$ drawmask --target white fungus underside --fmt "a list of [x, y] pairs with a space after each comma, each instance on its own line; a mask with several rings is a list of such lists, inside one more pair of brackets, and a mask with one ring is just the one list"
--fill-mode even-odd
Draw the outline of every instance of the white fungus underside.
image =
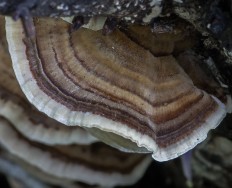
[[0, 129], [0, 144], [5, 148], [11, 153], [16, 156], [26, 161], [30, 164], [37, 167], [43, 171], [47, 173], [58, 177], [65, 178], [75, 181], [80, 181], [92, 185], [96, 184], [104, 186], [129, 185], [134, 183], [141, 178], [151, 161], [152, 160], [148, 157], [142, 161], [128, 174], [122, 174], [114, 172], [110, 173], [92, 170], [83, 165], [63, 161], [58, 158], [52, 157], [50, 153], [42, 150], [39, 148], [33, 147], [25, 141], [19, 138], [15, 131], [10, 126], [7, 121], [1, 120]]
[[226, 115], [225, 106], [218, 100], [214, 98], [219, 106], [217, 110], [205, 121], [205, 123], [196, 130], [193, 133], [177, 143], [165, 148], [159, 148], [154, 139], [146, 135], [140, 133], [124, 124], [117, 122], [111, 120], [101, 116], [90, 113], [86, 113], [74, 111], [72, 111], [66, 107], [58, 103], [42, 91], [41, 91], [33, 77], [29, 69], [29, 63], [26, 57], [25, 50], [25, 46], [22, 41], [23, 33], [22, 27], [19, 27], [20, 23], [13, 22], [10, 18], [6, 18], [6, 30], [9, 49], [13, 63], [14, 71], [23, 91], [30, 102], [36, 106], [39, 110], [45, 113], [49, 116], [67, 125], [78, 126], [90, 128], [95, 127], [104, 131], [111, 132], [115, 134], [120, 135], [125, 138], [130, 140], [138, 145], [138, 147], [144, 147], [152, 153], [152, 157], [158, 161], [166, 161], [177, 157], [183, 154], [194, 147], [205, 139], [210, 129], [215, 129]]
[[6, 174], [7, 174], [8, 178], [7, 178], [9, 181], [9, 177], [12, 178], [14, 178], [22, 182], [23, 186], [37, 188], [48, 188], [50, 187], [32, 177], [19, 166], [15, 164], [10, 161], [3, 158], [0, 158], [0, 172]]
[[[89, 187], [81, 184], [77, 184], [76, 182], [63, 178], [59, 178], [40, 170], [40, 169], [36, 167], [31, 165], [25, 161], [21, 159], [20, 159], [14, 155], [10, 154], [5, 151], [4, 150], [4, 154], [0, 156], [0, 172], [2, 172], [8, 176], [12, 177], [18, 180], [24, 184], [23, 188], [27, 187], [28, 188], [48, 188], [43, 186], [39, 187], [35, 186], [37, 183], [41, 184], [41, 180], [44, 183], [49, 184], [49, 188], [53, 188], [54, 186], [52, 185], [58, 185], [64, 188], [84, 188]], [[92, 188], [101, 188], [100, 186], [92, 186]], [[108, 187], [103, 186], [102, 188], [106, 188]], [[27, 186], [24, 185], [29, 185]]]
[[51, 126], [47, 128], [44, 125], [31, 122], [27, 114], [25, 113], [23, 108], [16, 104], [11, 101], [7, 101], [0, 99], [0, 115], [9, 120], [16, 128], [22, 134], [31, 140], [35, 141], [49, 145], [62, 144], [90, 144], [98, 141], [97, 140], [97, 139], [89, 134], [84, 130], [82, 128], [68, 129], [65, 127], [60, 127], [60, 129], [55, 129]]

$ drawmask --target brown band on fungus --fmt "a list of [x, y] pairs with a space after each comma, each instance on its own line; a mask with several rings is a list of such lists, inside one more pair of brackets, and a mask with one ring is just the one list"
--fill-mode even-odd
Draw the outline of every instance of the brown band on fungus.
[[[44, 114], [38, 111], [30, 104], [29, 104], [21, 90], [19, 85], [16, 80], [11, 63], [10, 55], [8, 51], [5, 34], [4, 30], [0, 30], [0, 37], [1, 35], [0, 44], [0, 53], [1, 57], [0, 66], [0, 107], [0, 115], [6, 118], [12, 123], [14, 123], [16, 128], [24, 135], [32, 140], [35, 140], [39, 142], [45, 143], [49, 145], [58, 144], [64, 144], [72, 143], [87, 144], [92, 143], [97, 141], [97, 139], [93, 137], [80, 127], [69, 127], [65, 126], [61, 123], [48, 117]], [[4, 26], [4, 18], [0, 17], [0, 21]]]
[[[177, 63], [176, 59], [171, 55], [160, 57], [156, 57], [133, 41], [124, 34], [117, 30], [108, 36], [102, 36], [101, 32], [92, 31], [85, 29], [81, 29], [74, 33], [68, 33], [68, 23], [57, 19], [40, 19], [34, 23], [37, 35], [34, 40], [25, 39], [23, 44], [22, 39], [25, 35], [19, 34], [22, 30], [19, 25], [8, 23], [8, 43], [16, 47], [10, 50], [13, 57], [13, 62], [17, 77], [25, 94], [32, 103], [49, 116], [69, 125], [79, 125], [86, 128], [98, 128], [101, 132], [99, 136], [104, 142], [104, 132], [120, 135], [124, 138], [129, 139], [140, 147], [145, 147], [149, 151], [153, 152], [153, 157], [158, 160], [166, 160], [176, 157], [190, 149], [205, 138], [209, 130], [216, 127], [225, 115], [225, 110], [223, 105], [219, 100], [196, 88], [189, 77]], [[203, 110], [207, 104], [211, 106], [207, 111]], [[20, 50], [17, 46], [19, 42], [24, 47]]]
[[[32, 140], [35, 140], [39, 142], [45, 143], [49, 145], [58, 144], [64, 144], [72, 143], [87, 144], [92, 143], [97, 141], [97, 139], [88, 134], [86, 131], [79, 127], [69, 127], [65, 126], [61, 123], [48, 117], [44, 114], [38, 111], [32, 106], [28, 102], [22, 95], [21, 91], [17, 90], [18, 86], [16, 82], [14, 77], [10, 77], [2, 72], [6, 67], [9, 74], [12, 70], [12, 67], [8, 67], [6, 61], [4, 62], [0, 62], [0, 71], [1, 75], [0, 84], [0, 104], [1, 106], [0, 111], [0, 115], [8, 119], [11, 123], [15, 123], [15, 127], [24, 135]], [[4, 82], [5, 79], [8, 82]]]
[[[62, 79], [61, 77], [57, 78], [59, 79], [59, 82], [55, 79], [52, 77], [53, 72], [52, 69], [54, 69], [55, 64], [54, 63], [50, 65], [51, 70], [47, 70], [46, 72], [46, 66], [49, 65], [50, 62], [46, 62], [41, 53], [42, 49], [45, 44], [41, 44], [41, 51], [39, 48], [38, 51], [39, 57], [41, 61], [42, 65], [40, 66], [32, 63], [35, 62], [39, 63], [38, 60], [32, 60], [31, 69], [34, 74], [33, 75], [37, 77], [39, 77], [38, 72], [39, 69], [40, 74], [43, 75], [55, 85], [55, 88], [58, 88], [58, 90], [61, 90], [61, 93], [71, 98], [72, 104], [69, 100], [68, 104], [71, 105], [69, 104], [73, 105], [73, 110], [78, 111], [78, 110], [86, 112], [91, 111], [96, 114], [101, 113], [100, 106], [104, 106], [106, 104], [98, 103], [99, 104], [98, 108], [92, 109], [91, 108], [93, 107], [87, 108], [89, 102], [91, 106], [92, 104], [93, 106], [93, 102], [83, 101], [83, 106], [80, 106], [81, 101], [83, 100], [82, 98], [78, 98], [77, 95], [75, 95], [63, 89], [61, 84], [60, 83], [60, 79]], [[130, 117], [130, 114], [126, 113], [128, 112], [126, 111], [122, 113], [125, 114], [125, 118], [120, 117], [120, 114], [119, 117], [121, 119], [114, 119], [117, 120], [122, 121], [124, 124], [123, 120], [130, 120], [130, 124], [132, 124], [132, 122], [129, 117]], [[114, 112], [115, 112], [113, 108], [110, 109], [110, 114], [103, 110], [105, 109], [103, 107], [102, 111], [103, 109], [102, 115], [103, 113], [106, 117], [110, 118], [112, 112]], [[177, 110], [173, 109], [173, 111], [175, 115], [174, 117], [180, 116], [178, 115], [181, 114], [183, 110]], [[162, 117], [158, 114], [159, 115], [154, 115], [154, 122], [159, 124], [160, 121], [161, 120], [157, 119]], [[66, 71], [62, 71], [67, 78], [67, 74], [65, 74], [66, 72], [72, 74], [72, 70], [74, 70], [75, 69], [70, 69], [65, 72]], [[82, 87], [79, 84], [78, 86], [78, 81], [72, 80], [72, 82], [75, 82], [75, 85], [80, 88]], [[91, 85], [91, 87], [86, 84], [84, 85], [90, 89], [88, 90], [92, 90], [94, 86]], [[47, 40], [48, 44], [51, 39], [52, 38], [59, 38], [59, 36], [57, 37], [54, 36]], [[165, 114], [163, 114], [163, 121], [167, 120], [167, 118]], [[65, 65], [63, 66], [67, 66], [68, 62], [62, 61], [60, 61], [62, 62], [57, 64], [62, 64], [60, 63], [65, 62]], [[84, 63], [84, 61], [82, 60], [77, 59], [77, 62], [81, 62]], [[162, 63], [165, 63], [162, 61], [168, 61], [164, 58], [161, 59]], [[56, 59], [57, 53], [55, 53], [54, 55], [55, 57], [54, 59], [57, 63]], [[183, 104], [181, 108], [185, 110], [186, 107]], [[191, 103], [195, 103], [197, 101], [189, 100]], [[49, 93], [51, 90], [51, 86], [47, 86], [48, 89], [49, 87]], [[34, 71], [35, 66], [36, 67], [40, 67], [40, 70], [39, 68]], [[136, 126], [138, 127], [140, 126], [145, 123], [140, 123], [140, 124]], [[111, 94], [105, 93], [105, 97], [106, 95], [107, 97]], [[138, 123], [141, 121], [138, 119], [137, 118], [135, 122], [139, 122]], [[40, 46], [38, 43], [40, 42], [37, 39], [37, 46]], [[53, 29], [55, 30], [59, 29], [54, 26]], [[172, 72], [168, 74], [175, 75], [175, 72], [173, 73]], [[171, 115], [172, 116], [170, 112], [168, 115], [170, 119]], [[43, 30], [41, 31], [46, 33], [46, 30], [42, 29]], [[41, 33], [37, 32], [39, 38], [40, 35], [40, 34]], [[76, 78], [79, 76], [77, 75], [76, 74], [74, 78]], [[66, 41], [62, 41], [63, 46], [65, 42]], [[178, 68], [176, 68], [176, 72], [178, 73]], [[171, 104], [173, 100], [169, 99]], [[166, 105], [168, 104], [168, 101], [165, 101]], [[79, 43], [83, 42], [81, 41], [83, 40], [79, 40]], [[149, 131], [145, 129], [145, 133]], [[54, 52], [54, 48], [51, 49], [53, 50], [50, 50]], [[160, 71], [161, 70], [164, 68], [160, 67]], [[57, 100], [62, 101], [62, 98], [61, 100], [57, 99], [54, 100]], [[43, 83], [41, 87], [43, 87], [44, 84]], [[92, 93], [96, 93], [98, 91], [96, 91]], [[116, 118], [115, 114], [117, 113], [113, 113]], [[31, 49], [30, 47], [26, 49]], [[181, 97], [186, 97], [185, 95]], [[156, 105], [152, 105], [155, 107], [156, 107]], [[178, 112], [179, 112], [179, 114], [175, 113]], [[109, 78], [107, 81], [109, 82]], [[76, 33], [79, 34], [80, 36], [80, 33]], [[83, 81], [81, 82], [84, 82], [84, 78]], [[181, 87], [185, 88], [184, 86]], [[86, 52], [89, 53], [89, 52], [90, 51]], [[61, 66], [58, 67], [61, 68]], [[159, 68], [158, 65], [157, 68]], [[167, 75], [168, 73], [168, 72], [166, 73]], [[156, 77], [159, 78], [159, 76]], [[85, 92], [87, 90], [86, 88]], [[193, 92], [189, 93], [192, 94], [192, 93]], [[178, 97], [179, 96], [175, 97], [178, 98]], [[78, 102], [75, 101], [78, 100]], [[86, 30], [85, 33], [87, 32]], [[134, 91], [129, 91], [132, 92]], [[73, 98], [73, 102], [72, 100]]]
[[133, 25], [123, 30], [123, 34], [124, 33], [132, 40], [136, 43], [152, 53], [153, 55], [158, 56], [166, 56], [174, 53], [175, 54], [179, 54], [179, 53], [191, 48], [196, 44], [196, 31], [192, 28], [190, 32], [190, 24], [186, 22], [183, 22], [183, 20], [178, 19], [174, 21], [176, 25], [173, 31], [169, 31], [161, 33], [153, 32], [151, 30], [150, 26]]
[[[130, 115], [125, 109], [123, 112], [119, 109], [115, 109], [114, 106], [110, 105], [111, 101], [108, 100], [108, 104], [102, 103], [97, 102], [99, 101], [93, 100], [87, 100], [81, 96], [77, 96], [81, 93], [78, 91], [75, 96], [62, 88], [62, 84], [60, 88], [60, 80], [63, 77], [60, 77], [59, 81], [55, 80], [53, 81], [53, 77], [48, 78], [47, 75], [50, 75], [49, 71], [47, 71], [47, 74], [45, 73], [46, 69], [42, 69], [42, 65], [39, 65], [41, 59], [41, 64], [43, 57], [39, 56], [41, 58], [36, 60], [37, 53], [33, 53], [36, 51], [36, 48], [32, 48], [31, 45], [35, 45], [33, 41], [24, 39], [24, 41], [27, 46], [27, 54], [30, 62], [31, 62], [30, 66], [33, 76], [37, 79], [38, 77], [37, 83], [42, 90], [47, 93], [50, 97], [74, 111], [88, 112], [90, 111], [96, 114], [103, 115], [107, 117], [111, 118], [116, 121], [118, 120], [135, 127], [141, 127], [145, 122], [135, 116]], [[145, 125], [141, 130], [142, 130], [151, 136], [153, 136]], [[83, 91], [90, 95], [88, 91], [84, 90]], [[93, 92], [93, 97], [97, 97]], [[44, 77], [39, 76], [44, 74]], [[44, 62], [43, 65], [48, 64]], [[79, 86], [75, 85], [76, 86], [79, 88]], [[95, 108], [92, 107], [95, 106]]]
[[177, 58], [178, 61], [177, 61], [180, 65], [193, 81], [194, 85], [201, 89], [204, 89], [206, 92], [215, 96], [219, 99], [226, 105], [227, 101], [228, 92], [225, 88], [221, 87], [220, 83], [217, 82], [212, 76], [205, 66], [205, 64], [203, 60], [199, 59], [196, 54], [193, 51], [189, 50], [183, 53], [179, 54]]
[[[199, 128], [202, 123], [204, 123], [203, 120], [204, 119], [208, 116], [215, 111], [215, 101], [210, 101], [210, 103], [204, 105], [204, 109], [195, 109], [198, 110], [205, 111], [200, 114], [198, 114], [189, 118], [188, 122], [183, 122], [182, 125], [180, 123], [178, 130], [178, 132], [174, 130], [175, 131], [170, 131], [171, 128], [170, 128], [165, 131], [166, 130], [161, 130], [159, 134], [159, 132], [157, 132], [157, 139], [156, 137], [157, 143], [159, 143], [161, 147], [167, 147], [167, 146], [179, 141], [181, 139], [178, 135], [181, 133], [182, 133], [187, 136], [184, 137], [186, 137], [191, 134], [194, 130], [195, 129]], [[192, 122], [191, 120], [192, 118]]]
[[[48, 146], [28, 140], [23, 136], [4, 118], [0, 117], [1, 124], [0, 125], [0, 145], [9, 152], [32, 165], [51, 175], [75, 181], [80, 181], [91, 185], [96, 184], [104, 186], [127, 185], [135, 182], [137, 178], [141, 177], [150, 162], [150, 158], [144, 155], [123, 153], [100, 143], [93, 144], [88, 146], [80, 145], [66, 145]], [[108, 181], [104, 181], [105, 177]]]
[[[40, 72], [42, 72], [39, 74], [43, 74], [47, 76], [49, 80], [51, 80], [54, 85], [61, 90], [62, 93], [66, 93], [67, 96], [70, 96], [71, 100], [75, 98], [79, 99], [78, 100], [78, 104], [79, 106], [80, 101], [82, 101], [81, 98], [77, 98], [78, 97], [76, 95], [72, 95], [72, 93], [67, 93], [68, 90], [64, 90], [57, 81], [57, 80], [52, 77], [52, 70], [55, 65], [55, 64], [50, 65], [51, 69], [46, 71], [46, 66], [50, 63], [45, 61], [42, 55], [39, 55], [42, 65]], [[75, 85], [80, 88], [83, 88], [80, 86], [84, 85], [85, 87], [85, 88], [84, 87], [85, 91], [89, 91], [94, 90], [92, 89], [98, 85], [94, 84], [96, 85], [93, 84], [89, 86], [88, 85], [82, 77], [82, 80], [78, 81], [76, 81], [73, 79], [72, 78], [72, 82], [75, 82]], [[68, 77], [67, 73], [73, 75], [72, 70], [76, 70], [74, 69], [65, 68], [68, 70], [65, 70], [61, 67], [66, 66], [66, 68], [68, 63], [70, 63], [66, 61], [61, 61], [56, 63], [61, 64], [63, 63], [64, 65], [59, 65], [59, 68], [63, 69], [62, 70], [62, 73], [64, 73], [65, 77]], [[86, 107], [79, 107], [81, 109], [78, 109], [78, 106], [73, 108], [73, 110], [78, 110], [83, 109], [82, 110], [88, 106], [88, 101], [85, 101], [87, 102], [83, 105]], [[179, 96], [175, 97], [177, 98], [171, 99], [169, 97], [167, 101], [164, 102], [167, 104], [170, 102], [170, 103], [178, 98]], [[80, 62], [80, 63], [83, 68], [83, 64], [85, 61], [79, 59], [78, 58], [76, 62]], [[104, 95], [102, 96], [107, 97], [112, 96], [112, 94], [108, 93], [103, 93]], [[54, 39], [61, 38], [59, 35], [61, 33], [58, 33], [58, 36], [53, 36], [49, 38], [56, 38]], [[92, 71], [93, 73], [91, 74], [97, 74], [96, 77], [100, 77], [102, 79], [99, 75], [101, 72], [96, 72], [96, 73]], [[110, 79], [108, 76], [106, 82], [107, 80], [110, 84], [111, 82], [111, 81], [112, 75], [110, 75]], [[105, 91], [99, 90], [92, 91], [92, 93], [103, 92]], [[56, 24], [52, 29], [57, 30], [59, 25]], [[104, 105], [104, 103], [98, 103], [99, 105], [97, 109], [99, 111], [100, 105]], [[76, 75], [72, 77], [76, 79], [78, 78], [78, 74], [74, 74]], [[148, 99], [141, 96], [138, 97], [140, 97], [147, 101]], [[80, 85], [79, 86], [79, 82], [84, 82], [84, 84]], [[87, 53], [92, 53], [91, 50], [87, 51], [86, 49]], [[87, 74], [90, 70], [91, 72], [91, 68], [88, 68]], [[72, 101], [72, 105], [74, 105], [76, 101]], [[81, 33], [76, 32], [78, 33], [75, 35], [79, 36]], [[156, 106], [159, 104], [151, 104], [150, 105]], [[39, 46], [39, 42], [37, 39], [37, 46]], [[61, 44], [64, 45], [65, 41], [62, 41]], [[82, 40], [79, 40], [79, 43], [83, 43]], [[31, 67], [35, 67], [37, 66], [32, 64]], [[38, 53], [41, 54], [40, 51], [42, 51], [38, 49]], [[55, 57], [59, 54], [55, 53], [54, 55]], [[34, 72], [34, 76], [37, 72], [37, 71], [32, 71]], [[116, 83], [117, 82], [113, 82], [112, 85], [115, 85]], [[115, 110], [111, 109], [110, 109], [112, 113]], [[46, 30], [42, 30], [45, 34], [46, 32]], [[41, 44], [41, 48], [43, 48], [44, 45]], [[121, 99], [118, 99], [122, 104], [124, 102], [119, 100]], [[52, 49], [53, 53], [54, 51], [54, 46]], [[129, 89], [127, 88], [126, 88], [118, 87], [124, 89]], [[48, 42], [52, 39], [48, 39], [47, 43]], [[162, 105], [161, 101], [157, 99], [161, 104]], [[130, 91], [132, 93], [137, 91]], [[184, 84], [183, 88], [186, 88]], [[183, 94], [181, 94], [181, 97], [183, 97]], [[142, 114], [147, 114], [146, 110], [145, 113]], [[90, 31], [85, 31], [85, 33], [88, 32]], [[91, 109], [87, 109], [86, 111], [90, 110]], [[100, 36], [99, 34], [98, 38], [98, 40]], [[110, 100], [113, 100], [111, 97]], [[98, 113], [99, 112], [94, 112], [94, 113]], [[88, 76], [86, 73], [86, 77]], [[64, 49], [63, 52], [64, 50], [66, 54], [66, 52]], [[103, 95], [98, 94], [101, 96]], [[102, 114], [106, 114], [106, 111], [105, 113]], [[59, 49], [58, 46], [57, 49]], [[157, 73], [159, 71], [158, 69]], [[88, 88], [86, 89], [85, 89], [86, 87]], [[184, 97], [186, 97], [185, 94]], [[129, 114], [126, 115], [129, 116]], [[86, 39], [88, 38], [87, 36]], [[55, 45], [57, 44], [52, 44]], [[77, 56], [76, 54], [75, 57]], [[174, 75], [175, 77], [175, 72]], [[138, 87], [133, 87], [136, 88]], [[96, 105], [97, 101], [95, 104]], [[132, 108], [134, 107], [133, 105]], [[123, 112], [126, 113], [128, 112]]]

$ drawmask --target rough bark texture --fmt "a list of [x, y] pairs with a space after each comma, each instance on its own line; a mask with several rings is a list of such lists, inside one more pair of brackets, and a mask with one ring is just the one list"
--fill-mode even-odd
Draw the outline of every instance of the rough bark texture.
[[[88, 1], [78, 0], [69, 0], [65, 1], [61, 0], [29, 0], [25, 1], [4, 0], [0, 1], [0, 9], [1, 13], [6, 14], [10, 14], [18, 7], [16, 6], [21, 6], [22, 4], [30, 9], [31, 11], [32, 16], [48, 16], [52, 17], [57, 16], [68, 16], [80, 14], [84, 16], [87, 16], [96, 14], [96, 10], [99, 13], [106, 14], [107, 10], [107, 6], [108, 8], [112, 2], [113, 1], [105, 0], [98, 0], [100, 1], [92, 0]], [[101, 5], [105, 5], [106, 6], [101, 6]]]
[[219, 70], [224, 81], [228, 85], [231, 93], [232, 81], [231, 77], [232, 69], [232, 21], [231, 23], [232, 17], [232, 2], [228, 0], [214, 1], [216, 0], [200, 1], [188, 0], [187, 2], [181, 5], [175, 6], [173, 9], [176, 14], [194, 25], [198, 31], [202, 34], [203, 38], [201, 47], [206, 49], [209, 56], [213, 57], [216, 65]]

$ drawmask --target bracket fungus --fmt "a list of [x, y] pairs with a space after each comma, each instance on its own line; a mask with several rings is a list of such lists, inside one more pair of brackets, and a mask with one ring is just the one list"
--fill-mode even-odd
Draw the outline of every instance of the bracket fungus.
[[29, 140], [23, 136], [7, 121], [1, 117], [0, 120], [0, 145], [9, 152], [15, 156], [38, 168], [46, 173], [56, 177], [72, 181], [79, 181], [91, 185], [111, 186], [120, 185], [129, 185], [135, 183], [143, 174], [151, 161], [150, 157], [142, 155], [134, 154], [132, 155], [120, 152], [106, 145], [99, 143], [85, 146], [81, 145], [58, 145], [51, 147], [35, 142]]
[[[128, 185], [133, 184], [141, 178], [152, 160], [150, 156], [137, 154], [129, 154], [121, 152], [100, 142], [80, 127], [71, 127], [65, 126], [58, 122], [46, 116], [32, 107], [24, 97], [15, 79], [11, 65], [10, 57], [7, 51], [6, 44], [2, 44], [5, 34], [0, 31], [1, 40], [0, 41], [0, 55], [2, 58], [0, 62], [0, 130], [0, 170], [12, 177], [16, 174], [9, 173], [12, 166], [8, 163], [12, 161], [20, 165], [24, 171], [32, 176], [31, 183], [34, 185], [28, 187], [35, 187], [37, 183], [44, 182], [49, 184], [63, 186], [68, 188], [77, 187], [110, 187], [118, 185]], [[20, 173], [16, 179], [23, 178]], [[38, 180], [38, 182], [34, 181], [34, 178]], [[0, 22], [2, 21], [0, 16]], [[30, 183], [25, 185], [31, 185]]]
[[7, 39], [15, 73], [22, 89], [30, 102], [37, 108], [49, 116], [67, 125], [83, 127], [105, 142], [124, 151], [133, 152], [145, 152], [152, 153], [153, 158], [159, 161], [165, 161], [177, 157], [191, 149], [206, 138], [208, 131], [216, 127], [226, 115], [225, 105], [215, 97], [208, 94], [204, 91], [196, 88], [189, 77], [178, 64], [176, 59], [170, 54], [157, 57], [129, 38], [123, 32], [116, 30], [108, 36], [102, 36], [101, 32], [83, 29], [71, 33], [69, 29], [69, 23], [58, 19], [34, 19], [34, 23], [36, 34], [35, 38], [26, 38], [21, 22], [14, 22], [7, 17], [6, 26]]
[[11, 188], [28, 188], [32, 187], [43, 188], [48, 188], [51, 186], [46, 186], [46, 185], [38, 181], [22, 169], [20, 166], [3, 156], [3, 152], [1, 150], [0, 165], [0, 172], [3, 173], [7, 174], [7, 179], [9, 183]]
[[[4, 43], [5, 33], [0, 33], [2, 44], [0, 44], [0, 54], [1, 58], [0, 65], [0, 74], [1, 72], [0, 81], [0, 116], [3, 116], [16, 126], [17, 130], [31, 139], [37, 141], [45, 143], [50, 145], [57, 144], [70, 144], [74, 143], [83, 144], [89, 144], [97, 141], [97, 139], [90, 135], [83, 129], [79, 127], [68, 127], [64, 126], [60, 123], [46, 116], [42, 113], [38, 111], [29, 104], [21, 90], [16, 80], [13, 70], [10, 57], [6, 43]], [[4, 25], [3, 18], [2, 16], [0, 22]]]

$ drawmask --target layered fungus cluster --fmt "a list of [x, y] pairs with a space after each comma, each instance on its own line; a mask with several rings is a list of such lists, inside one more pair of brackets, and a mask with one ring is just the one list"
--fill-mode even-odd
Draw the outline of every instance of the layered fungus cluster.
[[[63, 187], [108, 187], [132, 185], [140, 179], [153, 159], [159, 161], [167, 161], [183, 155], [205, 139], [209, 131], [217, 127], [230, 109], [231, 98], [217, 81], [202, 69], [203, 59], [193, 50], [201, 38], [193, 26], [178, 17], [170, 17], [154, 19], [152, 27], [138, 24], [115, 28], [111, 18], [110, 24], [103, 25], [104, 33], [90, 24], [85, 28], [76, 29], [83, 24], [81, 19], [76, 18], [75, 27], [63, 19], [59, 18], [34, 18], [28, 22], [30, 27], [23, 25], [21, 21], [14, 22], [10, 17], [1, 17], [0, 80], [0, 170], [9, 176], [9, 180], [14, 184], [15, 178], [26, 187], [49, 187], [55, 185]], [[191, 179], [189, 169], [184, 167], [187, 178]], [[150, 13], [159, 13], [156, 5]], [[14, 173], [17, 169], [21, 173]]]

